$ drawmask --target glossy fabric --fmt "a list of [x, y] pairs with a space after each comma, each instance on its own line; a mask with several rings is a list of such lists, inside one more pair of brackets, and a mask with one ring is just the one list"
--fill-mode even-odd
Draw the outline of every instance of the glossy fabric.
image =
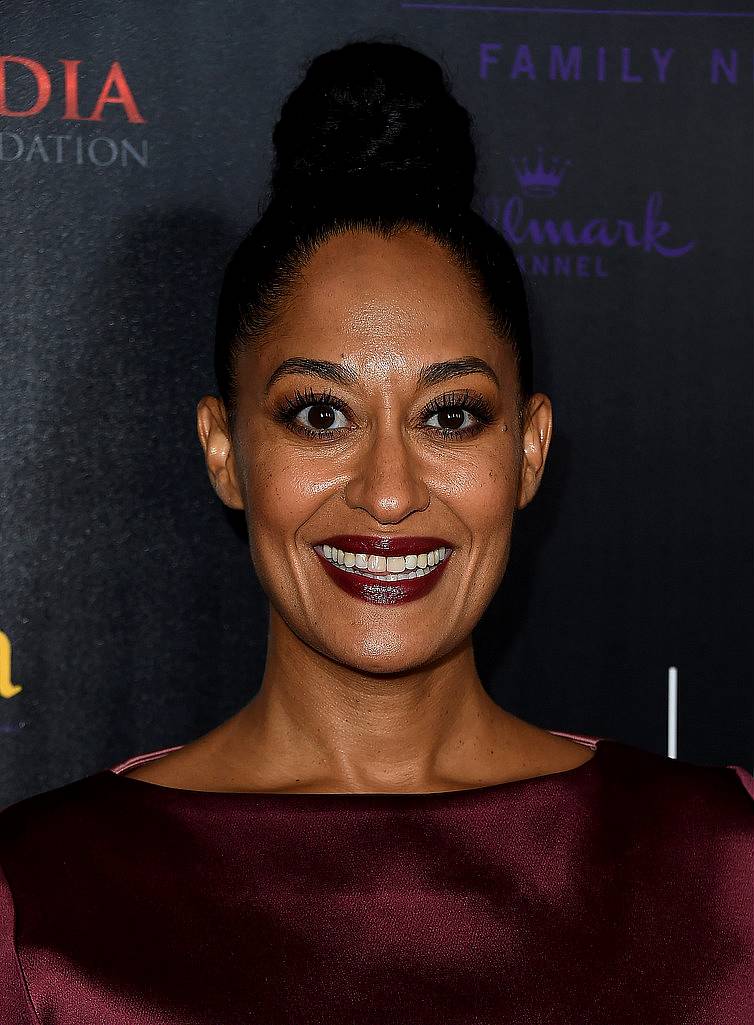
[[670, 760], [615, 741], [561, 734], [598, 748], [592, 760], [563, 773], [469, 790], [435, 794], [239, 794], [174, 790], [118, 774], [164, 751], [141, 756], [5, 808], [0, 814], [0, 1020], [3, 1025], [438, 1025], [752, 1025], [754, 958], [754, 802], [751, 776], [738, 767], [711, 768]]

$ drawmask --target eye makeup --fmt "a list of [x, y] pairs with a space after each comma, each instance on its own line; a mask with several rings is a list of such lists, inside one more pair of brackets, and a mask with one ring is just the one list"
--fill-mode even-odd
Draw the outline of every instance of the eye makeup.
[[[428, 429], [441, 439], [454, 440], [466, 440], [479, 434], [494, 419], [494, 405], [482, 394], [466, 390], [446, 392], [432, 399], [420, 413], [420, 423], [435, 416], [450, 415], [457, 418], [459, 412], [472, 414], [473, 422], [465, 426], [435, 426], [429, 424]], [[341, 431], [352, 430], [352, 426], [327, 427], [316, 429], [298, 419], [300, 413], [310, 407], [325, 409], [330, 408], [353, 420], [353, 415], [349, 405], [329, 391], [316, 392], [307, 386], [303, 392], [296, 388], [292, 396], [285, 396], [273, 411], [273, 419], [299, 435], [319, 440], [335, 440], [342, 436]]]

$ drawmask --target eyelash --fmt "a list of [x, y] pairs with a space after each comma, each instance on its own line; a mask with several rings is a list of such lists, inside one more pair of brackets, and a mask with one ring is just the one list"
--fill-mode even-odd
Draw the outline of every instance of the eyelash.
[[[494, 414], [492, 404], [483, 396], [473, 394], [466, 390], [462, 392], [444, 393], [430, 401], [421, 413], [422, 418], [428, 418], [441, 410], [461, 408], [472, 414], [478, 423], [466, 428], [429, 428], [448, 440], [461, 438], [466, 439], [477, 435], [492, 421]], [[307, 437], [320, 439], [329, 435], [336, 435], [342, 428], [316, 430], [294, 420], [300, 411], [312, 405], [331, 406], [347, 415], [350, 408], [330, 392], [316, 393], [307, 387], [302, 394], [297, 388], [292, 397], [286, 397], [273, 415], [276, 421], [283, 424], [295, 433], [301, 434]]]

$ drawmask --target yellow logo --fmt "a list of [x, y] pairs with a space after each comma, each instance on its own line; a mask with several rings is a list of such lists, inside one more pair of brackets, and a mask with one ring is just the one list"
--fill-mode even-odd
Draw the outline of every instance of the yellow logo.
[[16, 685], [11, 682], [11, 647], [10, 640], [6, 634], [0, 631], [0, 697], [5, 698], [11, 698], [17, 694], [23, 689], [21, 685]]

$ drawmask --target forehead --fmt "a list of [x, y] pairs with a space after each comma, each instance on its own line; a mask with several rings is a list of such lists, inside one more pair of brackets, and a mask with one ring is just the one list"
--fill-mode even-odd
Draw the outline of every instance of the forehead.
[[464, 355], [477, 355], [501, 366], [507, 349], [489, 325], [485, 306], [472, 283], [440, 244], [410, 228], [386, 239], [366, 231], [340, 234], [323, 243], [308, 261], [278, 320], [265, 338], [260, 353], [265, 363], [275, 364], [292, 355], [322, 358], [350, 364], [360, 375], [384, 377], [392, 372], [412, 372], [423, 364]]

